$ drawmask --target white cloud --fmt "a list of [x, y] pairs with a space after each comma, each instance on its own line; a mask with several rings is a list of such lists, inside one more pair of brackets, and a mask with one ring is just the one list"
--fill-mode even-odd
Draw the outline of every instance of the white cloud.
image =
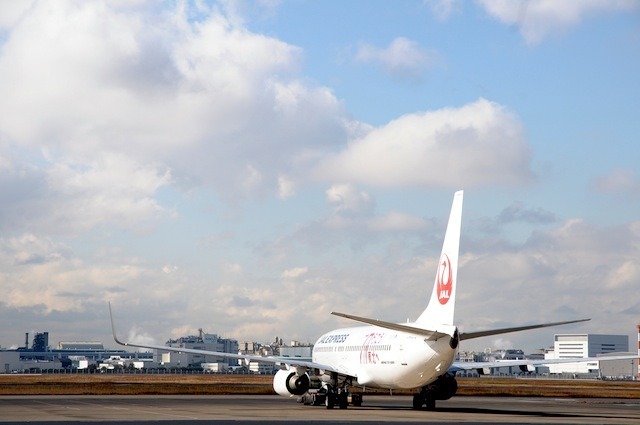
[[492, 16], [505, 24], [517, 26], [527, 44], [534, 45], [539, 43], [549, 36], [564, 32], [578, 25], [589, 17], [604, 13], [631, 10], [639, 8], [640, 4], [633, 0], [580, 0], [564, 1], [542, 0], [476, 0]]
[[285, 176], [278, 176], [278, 196], [282, 199], [286, 199], [292, 197], [295, 193], [295, 184], [292, 180]]
[[130, 328], [126, 341], [141, 344], [149, 344], [153, 345], [158, 343], [157, 342], [154, 337], [150, 335], [135, 325]]
[[423, 218], [396, 211], [392, 211], [382, 216], [372, 218], [368, 221], [368, 225], [374, 230], [379, 231], [411, 231], [424, 230], [426, 227], [426, 223]]
[[594, 182], [592, 186], [597, 192], [612, 194], [619, 194], [625, 196], [636, 197], [640, 197], [640, 178], [634, 170], [622, 168], [614, 168], [606, 175], [598, 177]]
[[21, 236], [2, 241], [5, 261], [13, 257], [13, 264], [19, 265], [38, 264], [43, 264], [53, 262], [62, 261], [68, 256], [70, 249], [63, 244], [57, 244], [49, 238], [39, 238], [33, 234], [23, 234]]
[[239, 275], [243, 273], [242, 265], [237, 263], [226, 262], [224, 265], [224, 269], [227, 273], [235, 275]]
[[119, 295], [120, 289], [130, 286], [148, 272], [133, 260], [123, 263], [114, 264], [95, 262], [87, 262], [77, 256], [69, 246], [30, 234], [25, 234], [15, 238], [0, 239], [0, 271], [0, 286], [5, 294], [1, 303], [12, 308], [33, 308], [40, 307], [49, 313], [53, 311], [83, 311], [94, 304], [104, 305], [106, 300]]
[[498, 337], [498, 338], [493, 339], [491, 345], [492, 348], [498, 350], [504, 350], [511, 349], [515, 347], [514, 343], [510, 340], [502, 337]]
[[0, 31], [14, 26], [32, 6], [35, 0], [29, 1], [26, 0], [22, 1], [9, 1], [0, 1]]
[[611, 271], [606, 281], [606, 287], [622, 291], [626, 288], [634, 288], [640, 280], [640, 262], [636, 259], [629, 259], [626, 261], [622, 262], [622, 264], [618, 263]]
[[295, 268], [289, 269], [284, 271], [281, 276], [285, 279], [294, 279], [299, 277], [307, 273], [309, 268], [305, 267], [297, 267]]
[[449, 17], [459, 6], [460, 0], [425, 0], [425, 2], [432, 10], [435, 15], [440, 21], [446, 21]]
[[356, 62], [365, 63], [372, 63], [380, 66], [389, 74], [396, 77], [414, 80], [420, 80], [425, 72], [440, 62], [439, 54], [436, 51], [423, 48], [415, 41], [402, 37], [398, 37], [391, 42], [387, 48], [379, 48], [366, 43], [361, 43], [358, 48], [354, 58]]
[[170, 274], [176, 272], [178, 269], [178, 267], [174, 265], [167, 264], [163, 266], [162, 267], [162, 272], [166, 274]]
[[326, 193], [328, 203], [334, 207], [335, 212], [344, 215], [370, 215], [373, 211], [375, 207], [375, 199], [370, 195], [363, 191], [359, 191], [353, 184], [335, 184], [327, 190]]
[[[593, 225], [581, 219], [571, 219], [550, 230], [534, 232], [527, 242], [520, 245], [488, 243], [484, 246], [476, 246], [473, 252], [464, 252], [465, 260], [459, 274], [459, 316], [466, 329], [487, 329], [501, 326], [590, 317], [593, 321], [579, 326], [590, 333], [631, 333], [637, 319], [624, 312], [638, 304], [634, 291], [640, 277], [640, 226], [638, 222], [620, 226], [602, 227]], [[510, 338], [516, 345], [536, 343], [540, 348], [552, 344], [547, 332], [514, 334]], [[555, 333], [571, 332], [572, 328], [554, 328]], [[479, 348], [483, 341], [468, 343]], [[487, 316], [486, 311], [496, 312]]]
[[141, 164], [124, 155], [106, 152], [97, 154], [94, 160], [78, 162], [68, 158], [52, 159], [51, 164], [43, 168], [26, 164], [17, 164], [10, 169], [0, 170], [0, 187], [7, 187], [1, 195], [0, 214], [2, 218], [2, 228], [6, 231], [27, 228], [42, 234], [76, 236], [99, 226], [114, 226], [118, 228], [142, 230], [164, 215], [164, 209], [155, 198], [157, 191], [172, 182], [170, 171], [156, 164]]
[[510, 205], [501, 212], [498, 218], [498, 222], [502, 224], [517, 222], [522, 222], [536, 224], [545, 224], [554, 222], [557, 218], [552, 212], [546, 211], [540, 208], [529, 208], [519, 201]]
[[345, 150], [324, 160], [315, 171], [318, 178], [345, 181], [382, 187], [415, 186], [460, 188], [496, 184], [511, 186], [523, 184], [532, 181], [529, 149], [525, 142], [521, 124], [517, 117], [505, 107], [483, 99], [458, 108], [447, 108], [435, 111], [406, 115], [370, 132], [365, 136], [350, 143]]
[[[344, 263], [331, 261], [320, 267], [295, 267], [271, 272], [266, 268], [243, 274], [240, 264], [221, 262], [220, 267], [210, 265], [210, 276], [198, 276], [189, 272], [166, 275], [160, 267], [152, 268], [131, 259], [120, 258], [116, 255], [95, 255], [105, 261], [90, 263], [76, 256], [68, 246], [30, 235], [0, 241], [0, 286], [10, 295], [0, 302], [0, 311], [6, 308], [43, 308], [50, 312], [80, 312], [104, 307], [107, 299], [114, 301], [114, 313], [124, 335], [166, 338], [169, 328], [173, 337], [195, 332], [199, 327], [243, 339], [278, 335], [310, 341], [323, 331], [346, 324], [328, 315], [328, 311], [341, 310], [398, 321], [416, 317], [424, 308], [433, 283], [437, 254], [422, 247], [418, 257], [395, 256], [392, 250], [358, 260], [348, 257]], [[457, 308], [457, 316], [465, 331], [591, 316], [593, 320], [579, 329], [588, 332], [611, 332], [611, 323], [619, 324], [614, 332], [624, 332], [624, 322], [632, 330], [636, 319], [630, 312], [638, 303], [634, 290], [640, 277], [640, 223], [614, 227], [597, 227], [577, 218], [547, 231], [534, 233], [526, 243], [517, 245], [488, 242], [463, 244]], [[504, 348], [546, 346], [552, 342], [548, 332], [513, 334]], [[483, 348], [495, 341], [465, 342], [463, 349]], [[385, 229], [375, 229], [364, 223], [360, 228], [376, 235]], [[150, 312], [156, 307], [167, 313], [160, 319]], [[413, 294], [409, 298], [387, 294]], [[559, 328], [553, 332], [573, 331], [566, 328]], [[286, 242], [295, 249], [295, 239]], [[408, 244], [407, 239], [398, 239], [401, 245]], [[269, 280], [281, 282], [277, 284], [264, 284]], [[363, 290], [372, 296], [363, 298]]]
[[299, 182], [309, 166], [329, 146], [344, 143], [352, 125], [341, 104], [329, 89], [306, 84], [296, 78], [300, 67], [301, 49], [276, 39], [253, 33], [231, 22], [215, 8], [199, 10], [198, 20], [191, 19], [191, 4], [178, 5], [175, 10], [161, 10], [145, 5], [120, 5], [115, 3], [38, 2], [13, 25], [4, 43], [0, 63], [0, 131], [4, 142], [22, 148], [51, 151], [54, 158], [73, 158], [73, 163], [92, 162], [98, 154], [114, 152], [142, 164], [161, 164], [173, 171], [180, 184], [190, 186], [203, 184], [213, 188], [225, 198], [241, 198], [280, 192], [285, 197], [294, 184], [283, 186], [279, 176], [286, 175], [291, 183]]

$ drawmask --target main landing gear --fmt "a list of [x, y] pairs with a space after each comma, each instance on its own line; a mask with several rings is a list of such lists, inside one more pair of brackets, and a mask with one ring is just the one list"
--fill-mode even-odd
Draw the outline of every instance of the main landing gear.
[[448, 400], [457, 392], [457, 382], [452, 374], [446, 374], [439, 377], [436, 381], [421, 388], [418, 393], [414, 394], [413, 399], [413, 409], [422, 409], [424, 405], [427, 410], [434, 410], [436, 406], [436, 400]]
[[422, 387], [418, 393], [414, 394], [413, 399], [413, 408], [418, 410], [423, 408], [424, 405], [427, 410], [435, 410], [436, 402], [435, 398], [431, 395], [429, 393], [426, 389], [426, 387]]
[[332, 409], [336, 406], [341, 409], [346, 409], [350, 404], [356, 407], [362, 406], [362, 395], [348, 391], [346, 388], [340, 388], [334, 389], [328, 385], [318, 390], [310, 390], [301, 396], [298, 401], [306, 405], [310, 405], [319, 406], [323, 405], [328, 409]]
[[323, 405], [328, 409], [332, 409], [336, 406], [341, 409], [346, 409], [350, 404], [357, 407], [362, 406], [362, 395], [353, 393], [348, 388], [349, 381], [346, 379], [339, 382], [337, 374], [333, 374], [329, 380], [325, 381], [319, 389], [311, 389], [304, 394], [299, 398], [299, 402], [309, 405], [313, 405], [318, 406]]
[[351, 392], [347, 389], [346, 385], [340, 388], [334, 388], [327, 384], [327, 389], [325, 399], [325, 405], [327, 409], [333, 409], [337, 405], [341, 409], [347, 409], [350, 403], [354, 406], [358, 407], [362, 405], [362, 394], [355, 394]]

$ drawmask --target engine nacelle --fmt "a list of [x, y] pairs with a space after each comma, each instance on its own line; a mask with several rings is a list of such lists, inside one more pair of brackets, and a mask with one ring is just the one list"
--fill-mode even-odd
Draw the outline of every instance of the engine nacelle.
[[310, 383], [309, 375], [305, 373], [298, 375], [295, 370], [285, 370], [283, 369], [278, 371], [274, 377], [273, 386], [274, 390], [280, 395], [289, 397], [296, 394], [298, 396], [304, 394], [309, 389]]
[[528, 373], [535, 372], [535, 370], [536, 370], [534, 365], [520, 365], [519, 367], [522, 372], [530, 372]]
[[490, 375], [491, 371], [491, 369], [489, 368], [479, 368], [476, 370], [479, 375]]

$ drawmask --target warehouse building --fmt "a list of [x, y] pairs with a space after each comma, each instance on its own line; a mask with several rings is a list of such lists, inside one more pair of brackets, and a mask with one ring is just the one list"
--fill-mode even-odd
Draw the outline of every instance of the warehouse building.
[[[554, 338], [554, 346], [553, 350], [548, 350], [545, 354], [545, 359], [566, 359], [592, 357], [599, 355], [617, 353], [625, 353], [629, 351], [629, 343], [627, 335], [585, 334], [556, 334]], [[555, 364], [549, 365], [550, 373], [599, 373], [599, 361], [585, 362]]]
[[20, 359], [20, 353], [17, 351], [8, 351], [0, 350], [0, 373], [10, 373], [22, 370]]
[[[619, 360], [613, 360], [600, 362], [600, 367], [599, 371], [600, 377], [604, 379], [627, 380], [636, 380], [638, 375], [638, 358], [633, 359]], [[629, 352], [627, 353], [617, 353], [614, 355], [632, 355], [637, 353]], [[600, 355], [603, 357], [607, 357], [609, 355]]]

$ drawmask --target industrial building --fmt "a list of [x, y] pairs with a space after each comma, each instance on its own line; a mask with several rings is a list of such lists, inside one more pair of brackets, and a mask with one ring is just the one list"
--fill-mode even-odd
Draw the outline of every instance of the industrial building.
[[33, 337], [33, 343], [29, 348], [29, 334], [25, 333], [25, 345], [15, 350], [0, 350], [0, 373], [5, 373], [29, 371], [35, 372], [68, 369], [75, 369], [88, 368], [90, 364], [96, 365], [99, 361], [115, 356], [139, 359], [151, 359], [151, 353], [129, 353], [124, 350], [116, 350], [106, 349], [101, 342], [93, 341], [61, 341], [53, 350], [49, 344], [49, 332], [36, 332]]
[[[25, 345], [15, 350], [0, 350], [0, 373], [52, 371], [52, 370], [97, 368], [114, 369], [129, 367], [141, 368], [172, 367], [186, 368], [191, 367], [200, 368], [202, 363], [207, 363], [209, 370], [223, 371], [238, 364], [236, 360], [209, 356], [180, 353], [170, 353], [159, 350], [154, 353], [149, 352], [143, 353], [106, 349], [100, 341], [60, 341], [53, 350], [49, 344], [49, 332], [38, 332], [33, 335], [33, 344], [29, 348], [29, 333], [25, 334]], [[233, 339], [222, 338], [215, 334], [208, 334], [200, 330], [199, 336], [190, 336], [167, 341], [167, 346], [188, 348], [231, 353], [238, 353], [238, 342]]]
[[[208, 334], [199, 329], [199, 336], [193, 336], [181, 337], [177, 339], [171, 339], [166, 342], [166, 346], [230, 353], [238, 353], [239, 346], [237, 340], [222, 338], [215, 334]], [[237, 359], [222, 358], [215, 356], [187, 353], [165, 352], [157, 349], [154, 359], [158, 364], [167, 367], [199, 367], [203, 363], [221, 363], [230, 366], [237, 366]]]
[[22, 371], [22, 366], [20, 360], [20, 353], [17, 351], [0, 351], [0, 373], [11, 373], [17, 371]]
[[38, 351], [42, 352], [50, 350], [49, 343], [49, 336], [48, 332], [43, 332], [41, 333], [37, 333], [34, 335], [33, 342], [32, 350], [37, 352]]
[[[548, 350], [545, 354], [545, 359], [566, 359], [592, 357], [599, 355], [617, 353], [625, 353], [629, 351], [628, 335], [583, 334], [556, 334], [554, 337], [554, 346], [553, 350]], [[555, 364], [549, 365], [549, 369], [550, 373], [599, 373], [599, 361], [585, 362]]]

